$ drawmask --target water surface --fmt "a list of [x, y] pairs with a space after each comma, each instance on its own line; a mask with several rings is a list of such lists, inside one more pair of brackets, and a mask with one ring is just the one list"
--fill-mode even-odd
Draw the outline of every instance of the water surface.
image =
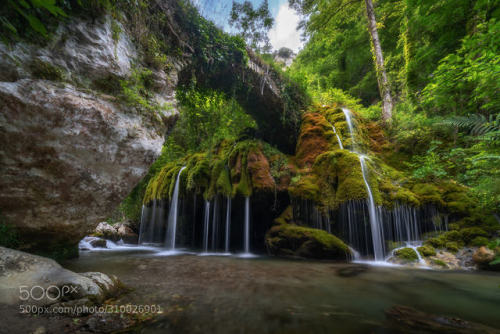
[[411, 306], [424, 312], [457, 317], [500, 329], [500, 275], [480, 272], [453, 272], [391, 267], [377, 267], [361, 264], [340, 264], [328, 262], [295, 261], [264, 257], [252, 258], [239, 258], [228, 256], [199, 256], [195, 254], [178, 254], [171, 256], [161, 256], [150, 250], [121, 251], [111, 252], [83, 252], [79, 259], [64, 264], [70, 269], [77, 271], [97, 271], [117, 275], [123, 282], [135, 290], [119, 298], [119, 303], [148, 304], [160, 304], [165, 312], [159, 321], [144, 328], [143, 333], [187, 332], [194, 333], [394, 333], [401, 332], [395, 329], [386, 318], [384, 312], [395, 305]]

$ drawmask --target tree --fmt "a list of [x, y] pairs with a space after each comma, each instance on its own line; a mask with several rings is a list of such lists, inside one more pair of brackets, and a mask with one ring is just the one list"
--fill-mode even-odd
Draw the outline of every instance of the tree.
[[[383, 101], [382, 119], [387, 122], [391, 119], [393, 105], [389, 79], [386, 71], [380, 38], [378, 34], [374, 8], [371, 0], [365, 0], [364, 7], [361, 0], [335, 0], [331, 1], [321, 0], [289, 0], [289, 5], [303, 15], [307, 20], [303, 20], [300, 26], [305, 28], [305, 33], [311, 37], [308, 44], [315, 43], [318, 50], [310, 50], [313, 57], [324, 56], [328, 61], [321, 62], [323, 67], [319, 72], [337, 76], [341, 80], [340, 76], [346, 73], [344, 82], [351, 82], [360, 85], [356, 90], [363, 90], [370, 79], [369, 75], [364, 68], [364, 58], [367, 52], [359, 53], [359, 45], [363, 45], [367, 51], [366, 43], [371, 43], [372, 47], [374, 62], [379, 94]], [[366, 13], [368, 21], [368, 30], [370, 37], [370, 41], [365, 38], [361, 29], [366, 29], [366, 25], [361, 26], [357, 17], [362, 14], [361, 9]], [[331, 52], [325, 52], [327, 48], [331, 48], [332, 44], [336, 50], [333, 60]], [[337, 71], [328, 71], [328, 67]], [[353, 87], [347, 87], [340, 85], [344, 89]], [[305, 53], [309, 51], [307, 45]]]
[[390, 91], [390, 87], [385, 68], [384, 59], [380, 41], [378, 34], [376, 20], [372, 0], [365, 0], [366, 10], [368, 20], [368, 24], [375, 60], [375, 64], [377, 75], [377, 79], [381, 97], [382, 99], [382, 120], [385, 122], [389, 122], [392, 117], [392, 113], [393, 103]]
[[229, 24], [237, 30], [239, 35], [244, 38], [248, 45], [255, 51], [259, 53], [269, 53], [271, 49], [268, 32], [274, 23], [274, 19], [271, 16], [269, 11], [268, 0], [264, 0], [262, 4], [256, 9], [254, 9], [252, 4], [249, 0], [242, 3], [234, 2], [233, 0]]

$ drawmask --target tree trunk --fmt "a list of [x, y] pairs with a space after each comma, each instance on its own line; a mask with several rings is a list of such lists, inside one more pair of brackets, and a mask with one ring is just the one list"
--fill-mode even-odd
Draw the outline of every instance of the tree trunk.
[[369, 29], [375, 57], [375, 64], [378, 83], [381, 97], [383, 101], [382, 108], [382, 120], [385, 122], [391, 122], [392, 114], [393, 103], [390, 91], [390, 87], [385, 69], [383, 54], [378, 34], [375, 15], [372, 0], [365, 0]]

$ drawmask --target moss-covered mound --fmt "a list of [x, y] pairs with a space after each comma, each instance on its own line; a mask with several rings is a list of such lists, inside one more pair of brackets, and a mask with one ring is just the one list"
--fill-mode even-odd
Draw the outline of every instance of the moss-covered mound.
[[174, 189], [176, 178], [182, 166], [186, 167], [181, 174], [180, 193], [192, 192], [203, 195], [207, 200], [218, 194], [226, 196], [250, 196], [254, 192], [272, 192], [287, 189], [294, 169], [289, 163], [286, 156], [268, 144], [258, 140], [245, 140], [240, 142], [228, 141], [221, 141], [212, 151], [191, 154], [172, 162], [168, 163], [152, 178], [147, 186], [143, 202], [148, 203], [152, 200], [170, 198]]
[[414, 262], [418, 261], [418, 255], [414, 249], [408, 247], [404, 248], [398, 249], [394, 251], [394, 256], [400, 260], [407, 263]]
[[348, 260], [351, 255], [349, 248], [344, 242], [333, 235], [321, 230], [289, 224], [281, 224], [271, 228], [266, 235], [266, 245], [270, 254], [278, 256], [299, 257], [321, 259]]
[[321, 230], [296, 225], [293, 221], [293, 212], [292, 207], [288, 207], [275, 221], [275, 225], [266, 234], [266, 248], [271, 255], [290, 257], [298, 257], [320, 259], [328, 259], [345, 261], [351, 258], [351, 252], [348, 246], [341, 240], [333, 235]]

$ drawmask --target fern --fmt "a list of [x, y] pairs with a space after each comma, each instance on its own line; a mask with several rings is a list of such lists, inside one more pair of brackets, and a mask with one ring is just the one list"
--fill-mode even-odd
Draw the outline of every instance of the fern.
[[468, 132], [471, 135], [478, 137], [479, 140], [490, 141], [500, 141], [500, 114], [495, 115], [491, 115], [487, 119], [484, 115], [478, 114], [473, 114], [469, 116], [455, 116], [444, 120], [437, 124], [452, 126]]

